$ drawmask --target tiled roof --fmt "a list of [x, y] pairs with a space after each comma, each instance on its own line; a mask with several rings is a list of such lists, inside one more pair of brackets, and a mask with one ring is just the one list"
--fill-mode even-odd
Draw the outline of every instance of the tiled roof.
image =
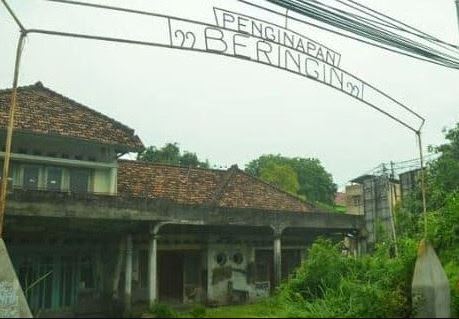
[[192, 168], [125, 160], [120, 160], [118, 171], [118, 194], [122, 196], [156, 198], [171, 200], [179, 204], [196, 205], [231, 208], [248, 208], [275, 211], [308, 212], [315, 212], [319, 211], [316, 207], [256, 178], [251, 176], [234, 166], [226, 171], [197, 168]]
[[[100, 113], [59, 94], [43, 86], [40, 81], [33, 85], [18, 88], [17, 108], [14, 126], [15, 130], [38, 134], [55, 135], [79, 139], [104, 144], [114, 145], [120, 151], [138, 151], [143, 149], [144, 147], [138, 136], [134, 134], [134, 130]], [[8, 115], [12, 89], [0, 90], [0, 128], [6, 128], [8, 120]]]

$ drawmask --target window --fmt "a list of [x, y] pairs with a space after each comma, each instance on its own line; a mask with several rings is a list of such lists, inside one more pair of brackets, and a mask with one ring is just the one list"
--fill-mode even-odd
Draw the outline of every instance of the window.
[[361, 202], [360, 196], [354, 196], [352, 197], [353, 201], [353, 205], [356, 206], [360, 206], [360, 202]]
[[26, 189], [38, 189], [39, 173], [39, 166], [31, 165], [26, 165], [28, 166], [24, 166], [23, 181], [23, 188]]
[[244, 259], [242, 254], [239, 252], [238, 252], [233, 255], [233, 262], [239, 265], [240, 264], [242, 263]]
[[226, 254], [224, 253], [220, 253], [216, 255], [216, 261], [218, 265], [223, 266], [226, 264], [227, 258]]
[[47, 182], [46, 184], [47, 190], [56, 191], [60, 191], [61, 189], [62, 175], [62, 168], [54, 167], [47, 167]]
[[87, 169], [70, 169], [70, 191], [72, 192], [79, 193], [83, 193], [88, 192], [89, 185], [90, 171]]

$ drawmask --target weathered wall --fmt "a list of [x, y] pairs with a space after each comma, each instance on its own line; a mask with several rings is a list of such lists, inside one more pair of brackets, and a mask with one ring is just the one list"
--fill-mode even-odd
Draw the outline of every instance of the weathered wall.
[[0, 314], [0, 318], [31, 318], [32, 316], [26, 300], [12, 264], [7, 250], [5, 245], [3, 239], [0, 239]]
[[345, 190], [346, 202], [347, 213], [350, 214], [359, 215], [363, 215], [364, 213], [363, 193], [363, 189], [362, 185], [358, 184], [354, 184], [352, 185], [348, 185]]
[[[254, 248], [244, 244], [209, 244], [208, 251], [208, 299], [209, 303], [227, 304], [237, 302], [238, 296], [243, 299], [245, 292], [250, 300], [255, 294], [254, 285], [250, 283], [250, 274], [249, 265], [254, 263]], [[234, 261], [234, 256], [239, 253], [242, 257], [242, 262], [238, 263]], [[218, 264], [218, 256], [226, 256], [226, 262]], [[237, 290], [232, 295], [230, 292], [229, 284], [233, 290]]]

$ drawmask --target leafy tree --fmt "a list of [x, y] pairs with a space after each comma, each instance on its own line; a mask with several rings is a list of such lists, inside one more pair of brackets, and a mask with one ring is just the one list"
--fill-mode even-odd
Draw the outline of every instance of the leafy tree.
[[455, 127], [444, 132], [447, 143], [436, 147], [432, 147], [433, 151], [440, 154], [439, 158], [430, 164], [428, 172], [428, 182], [429, 200], [433, 209], [443, 206], [448, 194], [459, 190], [459, 123], [457, 123]]
[[181, 156], [179, 161], [181, 166], [185, 166], [198, 167], [208, 168], [209, 166], [208, 159], [204, 162], [199, 161], [198, 157], [197, 157], [196, 153], [193, 153], [186, 151]]
[[156, 163], [169, 164], [179, 165], [184, 166], [199, 167], [208, 168], [209, 164], [207, 160], [204, 162], [200, 161], [195, 153], [184, 151], [182, 155], [179, 147], [177, 143], [168, 143], [159, 149], [154, 146], [150, 146], [146, 148], [143, 152], [139, 153], [137, 159], [139, 160]]
[[260, 178], [284, 190], [293, 194], [297, 194], [299, 187], [298, 178], [296, 173], [294, 169], [288, 165], [282, 164], [269, 163], [261, 169]]
[[298, 179], [300, 184], [300, 188], [298, 194], [302, 195], [311, 200], [330, 204], [334, 203], [335, 193], [336, 195], [337, 187], [333, 182], [333, 178], [331, 174], [327, 172], [318, 159], [310, 158], [300, 158], [296, 157], [296, 158], [291, 159], [292, 164], [298, 175]]
[[[311, 201], [315, 201], [332, 204], [334, 199], [337, 188], [333, 181], [331, 174], [328, 173], [322, 165], [320, 160], [312, 158], [301, 158], [297, 157], [293, 158], [284, 157], [279, 154], [277, 155], [270, 154], [266, 155], [263, 155], [247, 164], [245, 171], [252, 175], [263, 179], [262, 173], [263, 171], [266, 177], [266, 170], [276, 166], [272, 165], [282, 165], [291, 167], [295, 172], [298, 178], [299, 188], [296, 193], [301, 196]], [[288, 188], [284, 190], [290, 191]]]

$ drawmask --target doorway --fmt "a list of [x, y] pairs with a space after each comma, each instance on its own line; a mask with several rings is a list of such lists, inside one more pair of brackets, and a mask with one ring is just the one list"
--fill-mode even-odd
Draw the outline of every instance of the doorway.
[[184, 265], [184, 261], [183, 254], [179, 252], [174, 252], [167, 251], [158, 253], [158, 267], [159, 289], [159, 301], [164, 302], [183, 303], [183, 291], [184, 283], [183, 279]]

